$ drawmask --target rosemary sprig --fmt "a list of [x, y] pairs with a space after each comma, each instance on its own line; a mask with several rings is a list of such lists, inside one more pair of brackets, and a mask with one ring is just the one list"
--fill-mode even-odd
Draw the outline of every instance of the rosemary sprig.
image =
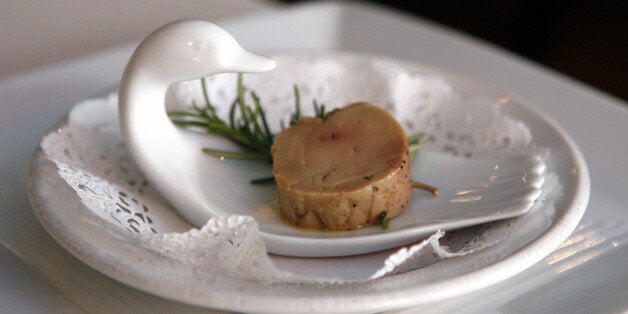
[[268, 184], [275, 183], [275, 179], [274, 176], [269, 176], [271, 177], [266, 177], [250, 180], [250, 184], [255, 185], [264, 185]]
[[221, 119], [217, 114], [216, 108], [210, 100], [205, 79], [201, 79], [201, 84], [205, 105], [201, 107], [193, 103], [192, 111], [176, 111], [167, 113], [176, 126], [201, 128], [209, 133], [225, 137], [240, 146], [243, 150], [238, 152], [217, 150], [208, 148], [203, 149], [204, 153], [222, 158], [262, 160], [272, 162], [270, 149], [274, 140], [274, 136], [269, 127], [266, 118], [260, 99], [253, 91], [249, 91], [250, 98], [254, 101], [252, 106], [248, 104], [246, 98], [247, 90], [242, 81], [242, 75], [239, 73], [237, 81], [237, 96], [230, 106], [228, 123]]
[[313, 103], [314, 110], [315, 116], [316, 117], [322, 119], [325, 117], [326, 113], [326, 109], [324, 104], [320, 104], [320, 106], [317, 101], [314, 98]]
[[415, 188], [421, 189], [429, 192], [435, 196], [439, 196], [440, 194], [439, 190], [437, 188], [427, 184], [413, 180], [412, 183], [412, 187]]
[[[201, 107], [194, 103], [191, 111], [174, 111], [168, 113], [174, 124], [181, 127], [188, 127], [204, 129], [207, 133], [222, 136], [232, 141], [242, 148], [242, 151], [227, 151], [209, 148], [202, 148], [203, 152], [211, 156], [226, 159], [272, 161], [271, 148], [275, 136], [270, 130], [260, 98], [254, 91], [248, 89], [243, 83], [242, 74], [238, 74], [236, 87], [237, 95], [229, 107], [228, 121], [222, 120], [217, 114], [216, 106], [211, 102], [205, 78], [201, 79], [201, 85], [203, 97], [205, 104]], [[295, 111], [290, 117], [290, 125], [298, 123], [302, 117], [300, 92], [296, 83], [293, 87], [295, 102]], [[325, 105], [313, 100], [313, 106], [316, 117], [325, 118]], [[274, 176], [252, 180], [250, 184], [265, 184], [274, 182]], [[247, 100], [247, 91], [253, 104], [249, 104]]]
[[[408, 137], [410, 157], [410, 160], [414, 160], [417, 154], [418, 150], [427, 143], [422, 141], [425, 134], [423, 133], [418, 133]], [[427, 191], [435, 196], [439, 196], [439, 191], [437, 188], [427, 184], [412, 180], [412, 187], [415, 188]]]
[[[289, 124], [291, 126], [299, 122], [302, 118], [300, 92], [297, 85], [293, 85], [293, 90], [295, 101], [295, 109], [294, 113], [292, 113], [290, 117]], [[326, 113], [324, 104], [319, 104], [314, 98], [313, 102], [313, 106], [315, 117], [322, 119], [325, 117]], [[284, 129], [286, 128], [281, 120], [281, 128]]]
[[414, 160], [419, 149], [420, 148], [425, 145], [425, 142], [421, 142], [425, 134], [423, 133], [417, 133], [408, 137], [409, 147], [409, 149], [411, 160]]
[[387, 230], [389, 226], [389, 224], [390, 218], [386, 218], [387, 214], [387, 211], [383, 211], [378, 215], [378, 219], [382, 228], [382, 229]]
[[300, 93], [298, 88], [296, 84], [294, 85], [293, 86], [293, 90], [295, 98], [295, 112], [291, 115], [290, 124], [290, 125], [294, 125], [300, 121], [302, 117], [301, 114], [300, 97]]

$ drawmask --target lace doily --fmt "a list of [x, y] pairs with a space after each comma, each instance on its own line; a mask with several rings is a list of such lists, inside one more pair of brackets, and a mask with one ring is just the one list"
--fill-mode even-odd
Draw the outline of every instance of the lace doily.
[[[272, 283], [339, 283], [367, 281], [432, 264], [442, 259], [473, 253], [500, 241], [525, 221], [526, 216], [449, 232], [438, 232], [419, 243], [391, 254], [375, 272], [359, 278], [314, 278], [294, 275], [275, 266], [267, 253], [254, 219], [246, 216], [231, 215], [212, 218], [200, 229], [193, 228], [179, 217], [143, 176], [127, 150], [119, 130], [116, 93], [106, 97], [88, 100], [76, 105], [69, 115], [67, 125], [47, 135], [40, 144], [44, 152], [57, 166], [59, 175], [72, 187], [88, 209], [108, 223], [137, 238], [144, 247], [188, 266], [198, 277], [209, 276], [213, 273]], [[291, 84], [297, 84], [300, 88], [305, 116], [312, 111], [307, 105], [314, 98], [332, 108], [360, 100], [366, 100], [383, 106], [395, 114], [410, 133], [421, 131], [426, 133], [430, 142], [429, 149], [442, 151], [470, 158], [482, 156], [512, 156], [537, 153], [542, 149], [535, 146], [530, 131], [525, 124], [503, 115], [498, 109], [507, 99], [476, 99], [453, 89], [446, 79], [437, 76], [419, 75], [405, 69], [406, 65], [383, 59], [343, 60], [310, 59], [283, 56], [277, 71], [292, 75], [246, 76], [245, 83], [255, 89], [268, 107], [268, 119], [275, 132], [279, 129], [279, 121], [286, 120], [294, 105]], [[188, 106], [194, 101], [202, 103], [199, 81], [192, 81], [173, 87], [167, 97], [170, 108], [178, 106]], [[209, 77], [210, 94], [215, 103], [229, 103], [234, 97], [235, 75], [226, 74]], [[560, 188], [556, 176], [547, 173], [542, 195], [533, 209], [540, 207], [551, 208], [544, 200]]]

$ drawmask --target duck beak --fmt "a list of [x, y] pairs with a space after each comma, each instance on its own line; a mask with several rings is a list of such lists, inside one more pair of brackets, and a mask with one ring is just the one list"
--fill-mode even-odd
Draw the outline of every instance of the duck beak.
[[277, 63], [272, 59], [268, 57], [253, 53], [245, 50], [241, 50], [233, 59], [233, 70], [237, 72], [248, 73], [256, 73], [265, 72], [274, 69]]

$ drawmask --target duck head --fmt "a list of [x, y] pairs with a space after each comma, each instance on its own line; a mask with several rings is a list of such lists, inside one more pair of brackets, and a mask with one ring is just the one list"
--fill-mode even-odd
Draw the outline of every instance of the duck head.
[[198, 78], [224, 72], [237, 72], [252, 73], [268, 71], [275, 67], [275, 62], [270, 58], [255, 54], [243, 49], [229, 33], [217, 25], [210, 22], [197, 20], [182, 20], [170, 23], [158, 29], [141, 42], [128, 64], [127, 72], [133, 71], [147, 75], [147, 78], [171, 83]]

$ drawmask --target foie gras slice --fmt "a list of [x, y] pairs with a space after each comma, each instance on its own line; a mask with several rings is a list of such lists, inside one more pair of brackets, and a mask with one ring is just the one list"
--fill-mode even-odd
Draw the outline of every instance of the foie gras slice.
[[401, 125], [385, 110], [365, 102], [359, 102], [331, 112], [324, 118], [303, 118], [296, 124], [278, 134], [272, 147], [273, 171], [280, 192], [279, 203], [282, 218], [293, 225], [309, 229], [326, 230], [351, 230], [380, 222], [382, 212], [386, 211], [386, 218], [395, 217], [405, 209], [412, 195], [411, 168], [407, 137]]

